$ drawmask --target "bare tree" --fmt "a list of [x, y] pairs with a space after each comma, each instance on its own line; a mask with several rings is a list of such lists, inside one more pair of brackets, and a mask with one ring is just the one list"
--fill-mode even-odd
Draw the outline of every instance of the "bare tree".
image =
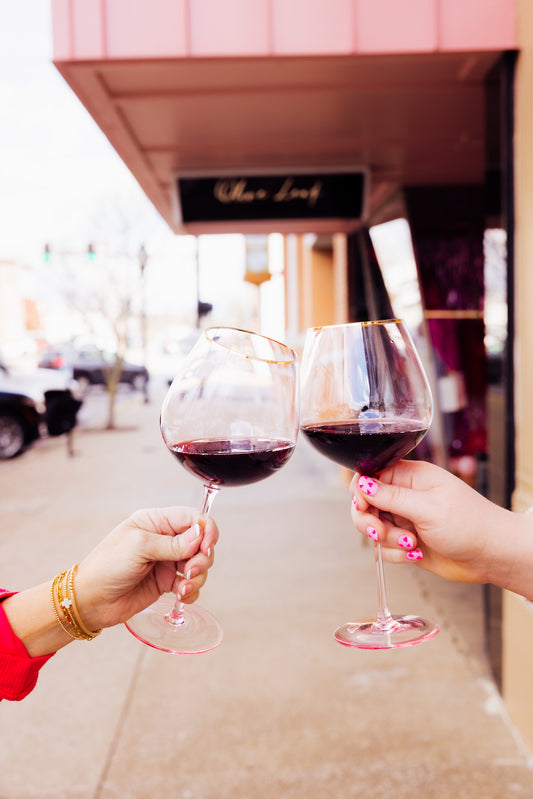
[[72, 316], [78, 319], [79, 325], [95, 342], [106, 341], [106, 366], [104, 371], [108, 396], [108, 408], [106, 429], [116, 428], [116, 397], [123, 365], [131, 336], [139, 330], [139, 318], [142, 311], [142, 285], [144, 269], [140, 269], [139, 254], [141, 245], [139, 233], [149, 237], [154, 225], [145, 207], [126, 206], [112, 199], [106, 206], [102, 207], [91, 225], [89, 243], [78, 251], [54, 251], [54, 275], [57, 289]]

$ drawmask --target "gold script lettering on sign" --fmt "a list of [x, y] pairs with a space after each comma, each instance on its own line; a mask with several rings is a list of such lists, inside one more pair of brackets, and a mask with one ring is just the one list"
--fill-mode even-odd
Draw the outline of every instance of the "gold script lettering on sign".
[[226, 180], [218, 180], [215, 185], [214, 190], [214, 196], [220, 202], [225, 204], [234, 203], [250, 203], [256, 200], [263, 200], [267, 198], [267, 192], [263, 189], [259, 189], [255, 191], [247, 189], [247, 181], [244, 179], [228, 179]]
[[322, 187], [322, 181], [316, 181], [311, 188], [308, 189], [295, 187], [293, 178], [286, 178], [278, 192], [274, 195], [273, 200], [277, 202], [288, 202], [292, 200], [298, 199], [307, 200], [308, 207], [314, 207], [318, 200]]

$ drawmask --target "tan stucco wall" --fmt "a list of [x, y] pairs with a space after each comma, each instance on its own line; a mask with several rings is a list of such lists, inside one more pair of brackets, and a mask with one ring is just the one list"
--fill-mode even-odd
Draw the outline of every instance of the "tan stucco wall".
[[[516, 488], [513, 498], [513, 508], [520, 512], [533, 505], [533, 416], [531, 412], [533, 401], [533, 3], [529, 0], [517, 0], [517, 27], [520, 50], [515, 87], [515, 208], [516, 216], [515, 239], [515, 352]], [[511, 717], [529, 748], [533, 751], [533, 684], [531, 677], [533, 666], [533, 613], [520, 598], [508, 593], [504, 595], [503, 612], [503, 695]]]
[[533, 400], [533, 175], [533, 3], [529, 0], [517, 0], [517, 18], [520, 42], [520, 51], [517, 67], [515, 103], [515, 201], [516, 205], [515, 246], [515, 291], [516, 313], [515, 319], [516, 333], [515, 341], [516, 439], [516, 474], [517, 478], [514, 504], [515, 510], [522, 510], [533, 504], [533, 422], [531, 411]]

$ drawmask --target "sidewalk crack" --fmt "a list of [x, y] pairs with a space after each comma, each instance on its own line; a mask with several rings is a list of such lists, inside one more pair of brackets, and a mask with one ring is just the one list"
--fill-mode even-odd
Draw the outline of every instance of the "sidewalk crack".
[[94, 793], [93, 799], [101, 799], [102, 795], [118, 746], [119, 741], [132, 703], [134, 693], [136, 689], [140, 676], [142, 665], [146, 655], [147, 651], [145, 647], [141, 647], [133, 670], [131, 679], [112, 739], [102, 770], [98, 784]]

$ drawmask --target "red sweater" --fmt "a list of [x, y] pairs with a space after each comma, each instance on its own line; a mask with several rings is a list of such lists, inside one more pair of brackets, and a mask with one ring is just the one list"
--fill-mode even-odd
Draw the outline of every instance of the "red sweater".
[[31, 692], [36, 684], [40, 668], [51, 658], [53, 654], [31, 658], [27, 652], [21, 640], [15, 636], [8, 621], [2, 606], [2, 600], [16, 593], [0, 589], [0, 699], [21, 700]]

